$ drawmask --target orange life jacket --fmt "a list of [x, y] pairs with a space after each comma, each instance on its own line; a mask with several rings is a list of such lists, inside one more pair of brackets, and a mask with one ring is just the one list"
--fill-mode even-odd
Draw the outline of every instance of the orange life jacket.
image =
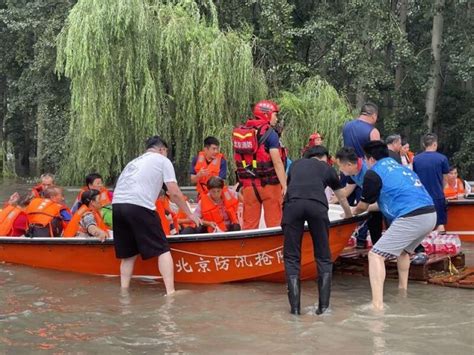
[[178, 217], [171, 209], [169, 204], [169, 200], [166, 196], [162, 196], [157, 199], [155, 204], [157, 213], [160, 219], [163, 230], [166, 235], [171, 235], [171, 224], [166, 215], [171, 215], [173, 220], [174, 228], [178, 228]]
[[88, 212], [91, 212], [94, 216], [96, 223], [97, 227], [104, 231], [108, 233], [109, 229], [98, 212], [92, 209], [85, 205], [82, 205], [75, 213], [63, 233], [63, 237], [70, 238], [75, 237], [79, 231], [86, 234], [89, 232], [83, 228], [80, 223], [82, 216]]
[[[215, 203], [207, 194], [201, 196], [200, 205], [201, 203], [201, 212], [203, 220], [216, 223], [220, 230], [227, 231], [228, 229], [224, 221], [224, 217], [221, 212], [221, 205]], [[227, 187], [224, 187], [222, 191], [221, 198], [223, 202], [225, 211], [227, 213], [229, 221], [233, 224], [238, 224], [238, 218], [237, 213], [239, 201], [228, 189]], [[212, 227], [208, 227], [208, 232], [213, 232]]]
[[[104, 187], [101, 187], [99, 191], [99, 201], [102, 207], [106, 206], [111, 204], [111, 202], [108, 189]], [[83, 186], [85, 187], [82, 187], [77, 197], [77, 201], [81, 202], [82, 195], [85, 191], [89, 191], [90, 190], [88, 186]]]
[[206, 194], [208, 191], [207, 187], [207, 183], [210, 177], [215, 176], [219, 176], [221, 161], [223, 157], [223, 153], [218, 153], [212, 161], [208, 163], [206, 159], [205, 154], [202, 150], [198, 153], [197, 160], [195, 165], [195, 169], [196, 174], [203, 168], [208, 168], [208, 175], [202, 177], [197, 181], [196, 188], [199, 195]]
[[[249, 119], [244, 125], [234, 128], [232, 137], [233, 143], [234, 158], [236, 162], [236, 172], [240, 183], [245, 187], [256, 185], [254, 186], [276, 185], [280, 183], [274, 167], [272, 159], [270, 154], [265, 147], [265, 141], [273, 130], [268, 121]], [[281, 155], [284, 151], [279, 149]]]
[[[177, 218], [180, 228], [184, 228], [189, 227], [195, 228], [196, 227], [195, 223], [179, 223], [179, 220], [185, 220], [189, 219], [189, 218], [185, 212], [180, 208], [177, 213]], [[188, 197], [184, 196], [184, 199], [187, 204], [188, 199], [189, 201]], [[188, 206], [189, 208], [189, 205]]]
[[29, 226], [33, 225], [42, 227], [49, 228], [51, 237], [55, 236], [54, 235], [52, 225], [53, 219], [58, 218], [62, 220], [60, 213], [64, 208], [64, 206], [60, 204], [54, 202], [49, 199], [41, 198], [34, 198], [27, 207], [25, 211], [27, 215]]
[[456, 180], [456, 185], [454, 186], [453, 187], [449, 185], [449, 182], [447, 185], [444, 189], [444, 194], [446, 198], [451, 198], [456, 197], [460, 194], [463, 194], [464, 192], [464, 184], [462, 180], [458, 178]]
[[23, 211], [20, 207], [11, 205], [7, 205], [4, 209], [0, 211], [0, 236], [7, 236], [11, 234], [13, 227], [13, 225], [16, 219]]

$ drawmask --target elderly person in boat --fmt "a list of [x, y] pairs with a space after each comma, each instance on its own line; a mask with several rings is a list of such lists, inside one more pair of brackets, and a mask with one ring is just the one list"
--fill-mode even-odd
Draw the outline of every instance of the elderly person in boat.
[[369, 252], [369, 274], [372, 293], [372, 304], [375, 310], [383, 310], [383, 291], [385, 276], [385, 258], [397, 258], [399, 278], [399, 289], [406, 290], [408, 285], [408, 278], [410, 263], [409, 253], [413, 253], [415, 249], [428, 233], [432, 231], [436, 223], [436, 211], [432, 199], [416, 174], [407, 168], [399, 164], [389, 156], [387, 145], [381, 141], [371, 141], [364, 146], [366, 161], [369, 170], [365, 173], [361, 201], [352, 211], [355, 215], [366, 211], [370, 204], [377, 202], [380, 209], [389, 222], [390, 226]]
[[81, 202], [78, 209], [74, 215], [63, 233], [63, 237], [67, 238], [76, 236], [83, 237], [94, 237], [99, 238], [102, 242], [109, 237], [108, 229], [100, 214], [101, 205], [100, 196], [100, 191], [92, 189], [82, 193], [81, 198]]
[[347, 200], [342, 191], [339, 179], [335, 170], [327, 164], [328, 150], [322, 146], [313, 146], [305, 154], [305, 158], [295, 161], [290, 167], [288, 177], [288, 188], [284, 201], [282, 225], [284, 236], [284, 260], [288, 289], [288, 296], [292, 314], [300, 314], [300, 288], [301, 246], [305, 221], [307, 221], [313, 243], [314, 255], [317, 263], [318, 277], [319, 304], [315, 314], [323, 314], [329, 306], [329, 302], [332, 277], [332, 267], [331, 252], [329, 246], [329, 231], [328, 202], [324, 191], [327, 186], [331, 187], [338, 198], [345, 213], [345, 217], [351, 217], [351, 211]]
[[46, 173], [41, 175], [40, 179], [40, 183], [33, 187], [31, 191], [34, 197], [38, 198], [41, 197], [45, 197], [44, 194], [47, 189], [51, 187], [55, 186], [55, 179], [54, 175], [49, 173]]
[[465, 193], [464, 181], [458, 177], [458, 172], [456, 166], [450, 166], [448, 175], [446, 183], [444, 187], [444, 194], [447, 200], [457, 199], [460, 197], [462, 198]]

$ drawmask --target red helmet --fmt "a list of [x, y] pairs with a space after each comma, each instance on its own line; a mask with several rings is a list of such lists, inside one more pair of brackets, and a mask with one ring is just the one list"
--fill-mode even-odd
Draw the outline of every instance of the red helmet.
[[279, 112], [279, 107], [275, 102], [267, 100], [262, 100], [258, 102], [254, 106], [253, 110], [253, 114], [255, 118], [263, 120], [270, 121], [273, 112]]

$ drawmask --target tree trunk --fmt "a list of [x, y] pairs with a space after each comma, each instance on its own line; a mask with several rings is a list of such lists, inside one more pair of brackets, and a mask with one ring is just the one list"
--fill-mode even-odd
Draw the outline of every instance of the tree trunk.
[[44, 135], [45, 131], [44, 122], [44, 117], [47, 111], [47, 106], [43, 103], [39, 105], [37, 113], [37, 132], [36, 136], [37, 140], [36, 145], [36, 175], [40, 176], [43, 172], [44, 145]]
[[4, 128], [5, 118], [7, 111], [7, 77], [3, 75], [0, 78], [0, 176], [3, 176], [4, 172], [4, 168], [6, 163], [6, 145], [4, 141]]
[[433, 130], [433, 125], [436, 119], [436, 104], [441, 85], [441, 50], [443, 26], [443, 11], [445, 3], [445, 0], [436, 0], [435, 5], [435, 12], [433, 20], [432, 37], [432, 44], [431, 42], [433, 60], [428, 81], [428, 90], [426, 96], [426, 125], [429, 132]]
[[[408, 0], [400, 0], [399, 15], [399, 26], [400, 30], [404, 37], [406, 37], [406, 22], [407, 20]], [[395, 90], [396, 94], [399, 94], [403, 78], [404, 73], [404, 69], [401, 63], [400, 63], [396, 65], [395, 80]], [[396, 103], [396, 107], [398, 108], [397, 105]]]

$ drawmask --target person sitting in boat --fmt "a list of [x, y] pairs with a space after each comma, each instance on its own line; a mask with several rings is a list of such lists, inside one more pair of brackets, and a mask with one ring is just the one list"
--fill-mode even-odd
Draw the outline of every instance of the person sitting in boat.
[[179, 229], [178, 221], [178, 217], [176, 213], [171, 210], [170, 204], [170, 200], [167, 194], [167, 188], [164, 183], [159, 196], [155, 204], [157, 213], [160, 219], [163, 230], [166, 235], [174, 235], [178, 233]]
[[28, 205], [32, 198], [31, 192], [25, 193], [20, 195], [17, 191], [10, 198], [7, 204], [0, 212], [0, 236], [21, 236], [25, 234], [28, 228], [28, 221], [27, 216], [24, 210]]
[[100, 191], [93, 189], [81, 193], [81, 203], [78, 210], [73, 216], [70, 222], [64, 232], [63, 237], [68, 238], [77, 236], [80, 237], [95, 237], [103, 241], [109, 237], [108, 227], [104, 222], [101, 216], [100, 211], [102, 207], [100, 197]]
[[33, 187], [31, 191], [34, 197], [38, 198], [39, 197], [44, 197], [44, 193], [49, 187], [53, 187], [55, 184], [55, 179], [54, 175], [49, 173], [46, 173], [41, 175], [40, 179], [40, 183]]
[[58, 187], [49, 187], [44, 192], [44, 198], [37, 197], [32, 200], [26, 209], [26, 212], [28, 220], [28, 236], [33, 237], [60, 237], [67, 224], [71, 219], [71, 214], [64, 202], [64, 197], [62, 188]]
[[207, 183], [208, 194], [202, 195], [194, 214], [196, 217], [202, 219], [203, 228], [193, 231], [203, 233], [207, 232], [210, 233], [216, 232], [237, 231], [241, 229], [241, 228], [238, 222], [237, 213], [238, 204], [239, 202], [236, 193], [226, 187], [223, 180], [218, 177], [211, 177]]
[[71, 209], [72, 213], [76, 212], [81, 204], [81, 196], [85, 191], [89, 191], [93, 189], [99, 191], [100, 195], [99, 194], [99, 199], [102, 207], [106, 206], [111, 204], [111, 193], [105, 186], [104, 188], [103, 179], [101, 175], [97, 173], [92, 173], [87, 175], [85, 179], [85, 186], [81, 188], [81, 189]]
[[445, 197], [449, 200], [456, 199], [463, 196], [465, 192], [464, 183], [458, 176], [457, 166], [450, 166], [448, 176], [447, 174], [447, 179], [446, 183], [444, 187], [444, 193]]
[[204, 139], [204, 149], [198, 153], [198, 155], [193, 158], [191, 163], [190, 176], [191, 183], [196, 185], [196, 189], [198, 193], [198, 200], [201, 195], [207, 193], [207, 182], [211, 176], [218, 176], [225, 181], [227, 173], [227, 162], [224, 156], [220, 151], [220, 143], [217, 138], [210, 136]]

